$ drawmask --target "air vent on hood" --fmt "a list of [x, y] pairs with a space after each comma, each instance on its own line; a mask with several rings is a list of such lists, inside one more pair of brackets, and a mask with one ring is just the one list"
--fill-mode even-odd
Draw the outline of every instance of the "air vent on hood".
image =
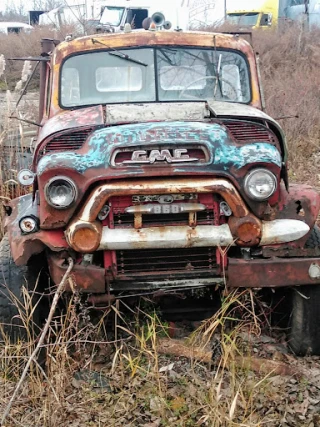
[[276, 138], [272, 131], [266, 127], [262, 125], [250, 122], [237, 121], [233, 121], [225, 120], [224, 124], [237, 142], [253, 142], [251, 141], [259, 142], [265, 142], [272, 143], [276, 142]]
[[71, 151], [80, 149], [90, 134], [93, 130], [92, 128], [89, 128], [70, 133], [63, 134], [55, 137], [50, 140], [43, 148], [41, 154], [45, 154], [57, 151]]

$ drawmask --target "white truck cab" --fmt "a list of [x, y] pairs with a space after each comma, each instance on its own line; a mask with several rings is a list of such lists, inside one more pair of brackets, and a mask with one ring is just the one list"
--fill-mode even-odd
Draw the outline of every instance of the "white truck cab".
[[104, 30], [112, 32], [117, 32], [123, 30], [126, 23], [129, 23], [133, 29], [143, 28], [143, 21], [147, 18], [152, 16], [156, 12], [161, 12], [171, 24], [173, 29], [180, 29], [185, 30], [188, 28], [189, 14], [188, 6], [181, 6], [181, 1], [175, 5], [175, 0], [169, 2], [165, 0], [158, 4], [151, 0], [121, 0], [119, 1], [111, 0], [109, 1], [104, 1], [101, 8], [102, 10], [100, 22], [101, 25]]

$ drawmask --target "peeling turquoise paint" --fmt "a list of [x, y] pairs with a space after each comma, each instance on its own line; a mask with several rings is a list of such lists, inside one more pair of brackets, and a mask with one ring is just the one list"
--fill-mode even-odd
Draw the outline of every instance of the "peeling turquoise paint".
[[[230, 141], [225, 127], [217, 123], [211, 124], [202, 123], [170, 122], [150, 123], [116, 126], [97, 130], [89, 139], [83, 149], [87, 146], [88, 151], [82, 155], [76, 152], [64, 152], [45, 155], [39, 162], [37, 171], [40, 176], [46, 170], [56, 168], [71, 168], [81, 173], [92, 168], [111, 168], [111, 157], [114, 150], [125, 147], [136, 146], [145, 148], [165, 145], [173, 148], [178, 144], [184, 148], [188, 148], [188, 145], [200, 144], [206, 147], [210, 157], [206, 164], [201, 164], [201, 169], [205, 168], [211, 170], [227, 170], [231, 168], [240, 169], [246, 165], [257, 163], [272, 163], [281, 168], [281, 156], [277, 148], [271, 144], [263, 142], [252, 143], [239, 146]], [[196, 163], [183, 164], [183, 170], [198, 170], [200, 165]], [[129, 165], [127, 174], [133, 174], [138, 170], [142, 170], [142, 165]], [[174, 170], [181, 171], [181, 164], [169, 166]], [[163, 165], [168, 167], [167, 162]]]
[[277, 148], [270, 144], [266, 143], [255, 143], [253, 144], [247, 145], [240, 147], [238, 147], [223, 145], [216, 149], [215, 153], [214, 164], [221, 164], [225, 170], [232, 166], [234, 166], [237, 170], [249, 164], [260, 163], [272, 163], [281, 168], [281, 156]]

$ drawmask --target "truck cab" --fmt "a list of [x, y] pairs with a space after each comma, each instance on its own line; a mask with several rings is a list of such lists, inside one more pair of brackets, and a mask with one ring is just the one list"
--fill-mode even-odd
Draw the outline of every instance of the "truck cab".
[[100, 29], [106, 32], [117, 32], [122, 30], [125, 28], [125, 24], [130, 24], [131, 28], [138, 29], [147, 28], [145, 22], [150, 22], [151, 18], [154, 13], [161, 13], [166, 16], [170, 16], [170, 21], [164, 22], [160, 22], [161, 25], [170, 26], [181, 29], [186, 30], [188, 26], [189, 9], [182, 0], [182, 4], [176, 0], [171, 1], [165, 0], [162, 2], [160, 10], [158, 4], [156, 8], [154, 2], [149, 0], [129, 0], [115, 1], [109, 0], [105, 2], [101, 8]]
[[242, 2], [240, 1], [232, 2], [232, 0], [227, 3], [227, 9], [226, 18], [227, 22], [240, 28], [261, 28], [276, 27], [279, 13], [279, 0], [275, 0], [249, 1]]

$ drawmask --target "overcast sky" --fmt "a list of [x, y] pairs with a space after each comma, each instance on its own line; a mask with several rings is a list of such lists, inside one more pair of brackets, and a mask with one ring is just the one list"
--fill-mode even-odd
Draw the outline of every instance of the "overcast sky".
[[7, 5], [10, 7], [11, 6], [19, 8], [22, 4], [23, 5], [25, 10], [33, 9], [32, 8], [32, 4], [33, 4], [32, 0], [0, 0], [0, 11], [4, 11], [5, 10]]

